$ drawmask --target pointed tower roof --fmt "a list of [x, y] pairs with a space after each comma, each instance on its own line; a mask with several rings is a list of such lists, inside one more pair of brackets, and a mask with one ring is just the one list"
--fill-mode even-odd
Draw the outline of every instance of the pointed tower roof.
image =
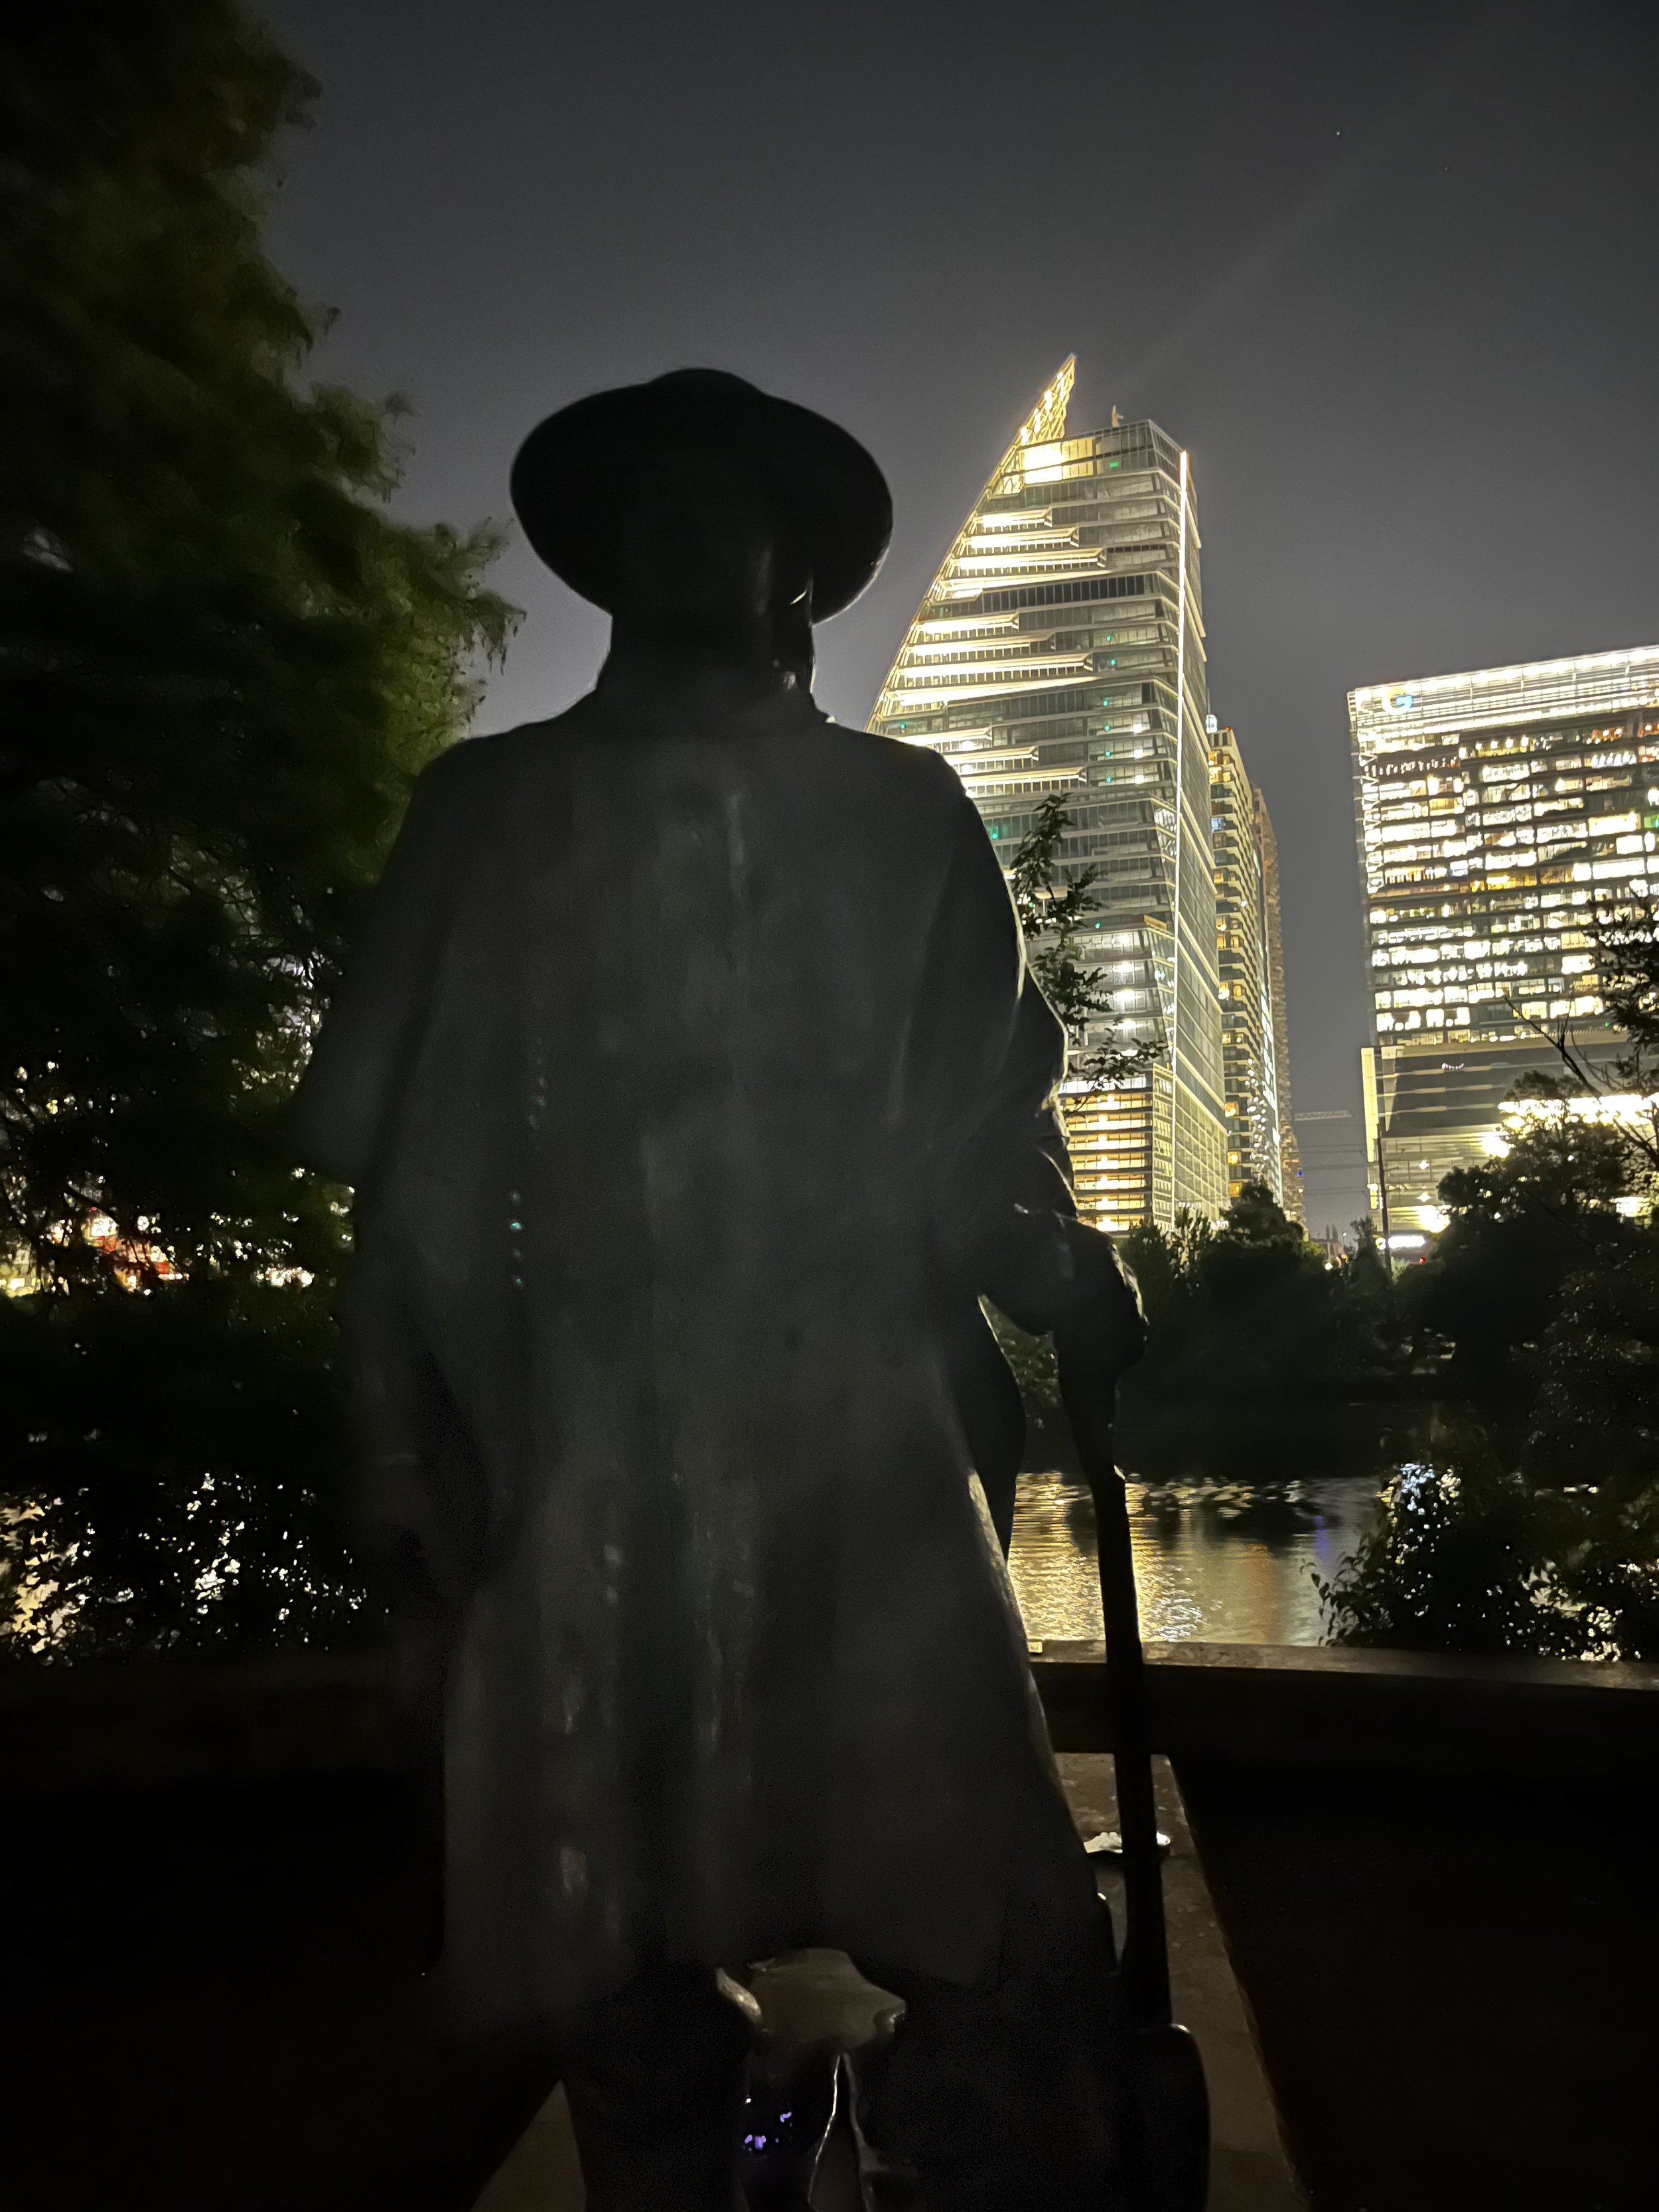
[[[987, 592], [1096, 571], [1103, 565], [1098, 550], [1079, 544], [1076, 532], [1051, 522], [1044, 492], [1061, 480], [1067, 406], [1075, 380], [1075, 356], [1062, 363], [1000, 458], [924, 597], [883, 687], [872, 720], [890, 727], [894, 718], [969, 699], [992, 700], [1012, 688], [1025, 691], [1073, 684], [1090, 669], [1087, 654], [1053, 653], [1029, 632], [1022, 641], [1017, 618], [965, 606], [953, 617], [954, 604], [981, 601]], [[953, 650], [952, 641], [971, 629], [976, 637], [1000, 629], [1010, 636], [1006, 652]], [[1028, 506], [986, 513], [988, 503], [1027, 488], [1035, 493]]]

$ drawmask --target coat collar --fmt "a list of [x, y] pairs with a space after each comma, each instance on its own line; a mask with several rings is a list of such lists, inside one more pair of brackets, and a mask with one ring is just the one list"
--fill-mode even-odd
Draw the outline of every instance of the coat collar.
[[815, 726], [827, 720], [790, 672], [774, 667], [704, 665], [635, 658], [621, 663], [614, 658], [605, 663], [592, 702], [606, 720], [631, 729], [705, 731], [711, 735], [739, 728], [758, 733]]

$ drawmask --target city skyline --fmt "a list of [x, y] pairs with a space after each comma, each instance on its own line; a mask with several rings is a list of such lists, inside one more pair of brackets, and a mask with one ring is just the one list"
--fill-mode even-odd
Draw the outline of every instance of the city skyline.
[[[1202, 477], [1210, 678], [1218, 711], [1240, 731], [1277, 833], [1298, 1112], [1352, 1115], [1302, 1131], [1310, 1221], [1346, 1224], [1366, 1202], [1361, 1148], [1309, 1139], [1360, 1121], [1358, 1051], [1367, 1035], [1364, 927], [1353, 855], [1346, 693], [1402, 670], [1504, 665], [1650, 634], [1659, 456], [1644, 370], [1659, 319], [1652, 225], [1659, 157], [1646, 106], [1658, 23], [1634, 9], [1581, 9], [1565, 67], [1559, 25], [1534, 10], [1424, 15], [1407, 38], [1380, 20], [1254, 10], [1125, 20], [1109, 10], [1067, 26], [1066, 81], [1111, 86], [1111, 161], [1086, 131], [1046, 130], [1041, 158], [962, 160], [961, 125], [1007, 98], [1007, 24], [989, 9], [954, 8], [947, 40], [923, 16], [854, 3], [827, 37], [811, 17], [738, 1], [714, 41], [696, 17], [567, 16], [487, 0], [465, 12], [271, 0], [276, 32], [324, 84], [317, 125], [289, 147], [272, 247], [303, 299], [337, 308], [319, 373], [412, 402], [400, 513], [416, 520], [507, 520], [507, 468], [528, 425], [579, 393], [698, 361], [730, 368], [846, 422], [890, 474], [897, 523], [889, 562], [866, 598], [819, 634], [819, 698], [841, 720], [865, 722], [903, 629], [1007, 434], [1011, 397], [1038, 389], [1069, 350], [1080, 357], [1076, 419], [1124, 415], [1178, 425]], [[527, 617], [478, 710], [483, 731], [557, 712], [589, 687], [604, 650], [605, 620], [561, 588], [510, 532], [496, 580]], [[810, 210], [780, 182], [804, 171], [836, 182]], [[1186, 125], [1176, 149], [1162, 88], [1177, 85]]]

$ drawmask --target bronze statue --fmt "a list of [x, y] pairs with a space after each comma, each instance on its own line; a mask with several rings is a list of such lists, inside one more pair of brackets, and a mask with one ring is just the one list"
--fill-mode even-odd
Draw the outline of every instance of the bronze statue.
[[1073, 1371], [1115, 1372], [1139, 1340], [1139, 1310], [1106, 1240], [1076, 1220], [1052, 1103], [1064, 1041], [1033, 986], [994, 849], [952, 770], [934, 753], [830, 724], [810, 697], [811, 629], [857, 597], [885, 550], [891, 510], [874, 461], [836, 425], [716, 371], [687, 371], [581, 401], [539, 425], [514, 465], [514, 503], [542, 558], [613, 617], [612, 647], [593, 692], [556, 720], [455, 746], [422, 776], [344, 985], [322, 1028], [298, 1107], [306, 1157], [356, 1188], [358, 1246], [350, 1321], [368, 1434], [364, 1525], [394, 1607], [441, 1642], [448, 1813], [445, 1970], [458, 2014], [481, 2032], [544, 2038], [565, 2073], [592, 2204], [730, 2205], [743, 2028], [713, 1972], [806, 1943], [841, 1947], [909, 2008], [871, 2122], [945, 2205], [1098, 2204], [1107, 2144], [1092, 2008], [1105, 1957], [1092, 1876], [1059, 1789], [1002, 1561], [977, 1490], [952, 1386], [984, 1359], [977, 1294], [1071, 1343]]

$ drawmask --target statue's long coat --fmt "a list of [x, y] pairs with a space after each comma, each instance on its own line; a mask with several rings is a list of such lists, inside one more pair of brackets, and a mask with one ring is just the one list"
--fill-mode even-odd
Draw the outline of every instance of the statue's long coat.
[[830, 725], [786, 681], [757, 703], [641, 697], [611, 684], [558, 720], [455, 747], [422, 777], [346, 983], [322, 1030], [299, 1109], [307, 1157], [358, 1188], [355, 1337], [370, 1419], [369, 1516], [383, 1545], [435, 1583], [454, 1624], [447, 1691], [449, 1966], [477, 2008], [505, 2017], [556, 2007], [617, 1983], [645, 1946], [735, 1963], [812, 1941], [964, 1981], [994, 1958], [1015, 1855], [1073, 1883], [1059, 1794], [1003, 1566], [977, 1498], [941, 1352], [939, 1283], [1022, 1190], [1057, 1187], [1051, 1095], [1063, 1061], [1058, 1024], [1024, 977], [1018, 930], [992, 846], [952, 770], [933, 753]]

